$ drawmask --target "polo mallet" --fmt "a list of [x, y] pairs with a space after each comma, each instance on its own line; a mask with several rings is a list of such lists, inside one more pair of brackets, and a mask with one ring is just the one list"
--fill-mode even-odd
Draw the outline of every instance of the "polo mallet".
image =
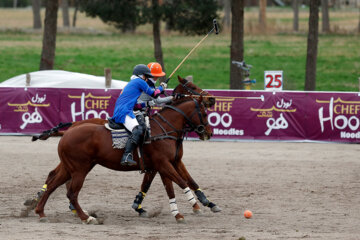
[[201, 41], [194, 47], [193, 48], [185, 57], [180, 63], [173, 71], [168, 78], [168, 79], [165, 80], [165, 83], [168, 83], [170, 79], [173, 75], [185, 61], [199, 45], [215, 30], [215, 34], [218, 34], [219, 32], [219, 30], [216, 19], [213, 19], [213, 27]]

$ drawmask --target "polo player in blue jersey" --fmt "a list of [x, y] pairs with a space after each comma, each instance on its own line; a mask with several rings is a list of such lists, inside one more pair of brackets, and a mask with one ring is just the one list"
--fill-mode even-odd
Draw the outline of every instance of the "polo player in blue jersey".
[[118, 124], [121, 124], [131, 133], [125, 147], [125, 151], [121, 160], [121, 165], [125, 165], [132, 166], [138, 164], [133, 159], [132, 152], [138, 145], [145, 130], [144, 126], [138, 122], [133, 112], [135, 106], [139, 97], [143, 92], [150, 96], [156, 98], [164, 91], [167, 86], [163, 81], [158, 88], [154, 88], [150, 87], [148, 83], [149, 79], [155, 77], [151, 74], [151, 70], [147, 66], [143, 64], [139, 64], [134, 67], [133, 74], [130, 81], [125, 87], [118, 98], [115, 105], [113, 117], [109, 119], [109, 123], [114, 122]]

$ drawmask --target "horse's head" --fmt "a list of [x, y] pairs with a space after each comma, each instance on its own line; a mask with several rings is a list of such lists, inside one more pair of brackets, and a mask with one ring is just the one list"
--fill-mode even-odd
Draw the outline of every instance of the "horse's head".
[[[164, 115], [164, 118], [160, 116], [161, 120], [177, 132], [182, 132], [183, 134], [187, 132], [196, 132], [201, 140], [207, 140], [211, 138], [212, 134], [212, 130], [208, 122], [206, 108], [203, 102], [202, 96], [194, 98], [192, 97], [181, 98], [169, 105], [165, 105], [163, 109], [159, 112], [158, 117], [160, 115]], [[174, 116], [173, 123], [166, 120], [172, 113], [171, 111], [163, 111], [170, 109], [182, 115], [180, 119], [178, 115]], [[178, 128], [182, 126], [182, 130]], [[181, 125], [177, 125], [181, 123]]]
[[202, 101], [206, 108], [207, 107], [212, 107], [215, 103], [215, 97], [206, 91], [203, 90], [197, 86], [193, 83], [189, 81], [178, 76], [178, 80], [180, 84], [173, 90], [173, 95], [177, 94], [176, 93], [193, 95], [194, 96], [202, 96], [203, 98], [203, 100]]
[[208, 122], [207, 111], [206, 112], [207, 108], [205, 106], [202, 95], [199, 99], [198, 97], [196, 101], [195, 99], [196, 110], [198, 114], [198, 120], [199, 122], [195, 130], [201, 140], [209, 140], [212, 136], [212, 130]]

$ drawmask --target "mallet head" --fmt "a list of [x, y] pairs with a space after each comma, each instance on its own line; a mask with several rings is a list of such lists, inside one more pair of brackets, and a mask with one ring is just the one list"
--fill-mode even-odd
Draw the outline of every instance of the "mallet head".
[[213, 19], [213, 23], [215, 31], [215, 34], [218, 34], [219, 32], [218, 24], [217, 23], [216, 19]]

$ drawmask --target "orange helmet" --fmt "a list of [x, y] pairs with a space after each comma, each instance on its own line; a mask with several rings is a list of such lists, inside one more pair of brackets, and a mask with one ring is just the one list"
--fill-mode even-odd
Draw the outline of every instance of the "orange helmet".
[[161, 77], [165, 76], [165, 72], [162, 71], [162, 68], [160, 64], [156, 62], [152, 62], [147, 65], [150, 70], [151, 70], [151, 74], [155, 77]]

